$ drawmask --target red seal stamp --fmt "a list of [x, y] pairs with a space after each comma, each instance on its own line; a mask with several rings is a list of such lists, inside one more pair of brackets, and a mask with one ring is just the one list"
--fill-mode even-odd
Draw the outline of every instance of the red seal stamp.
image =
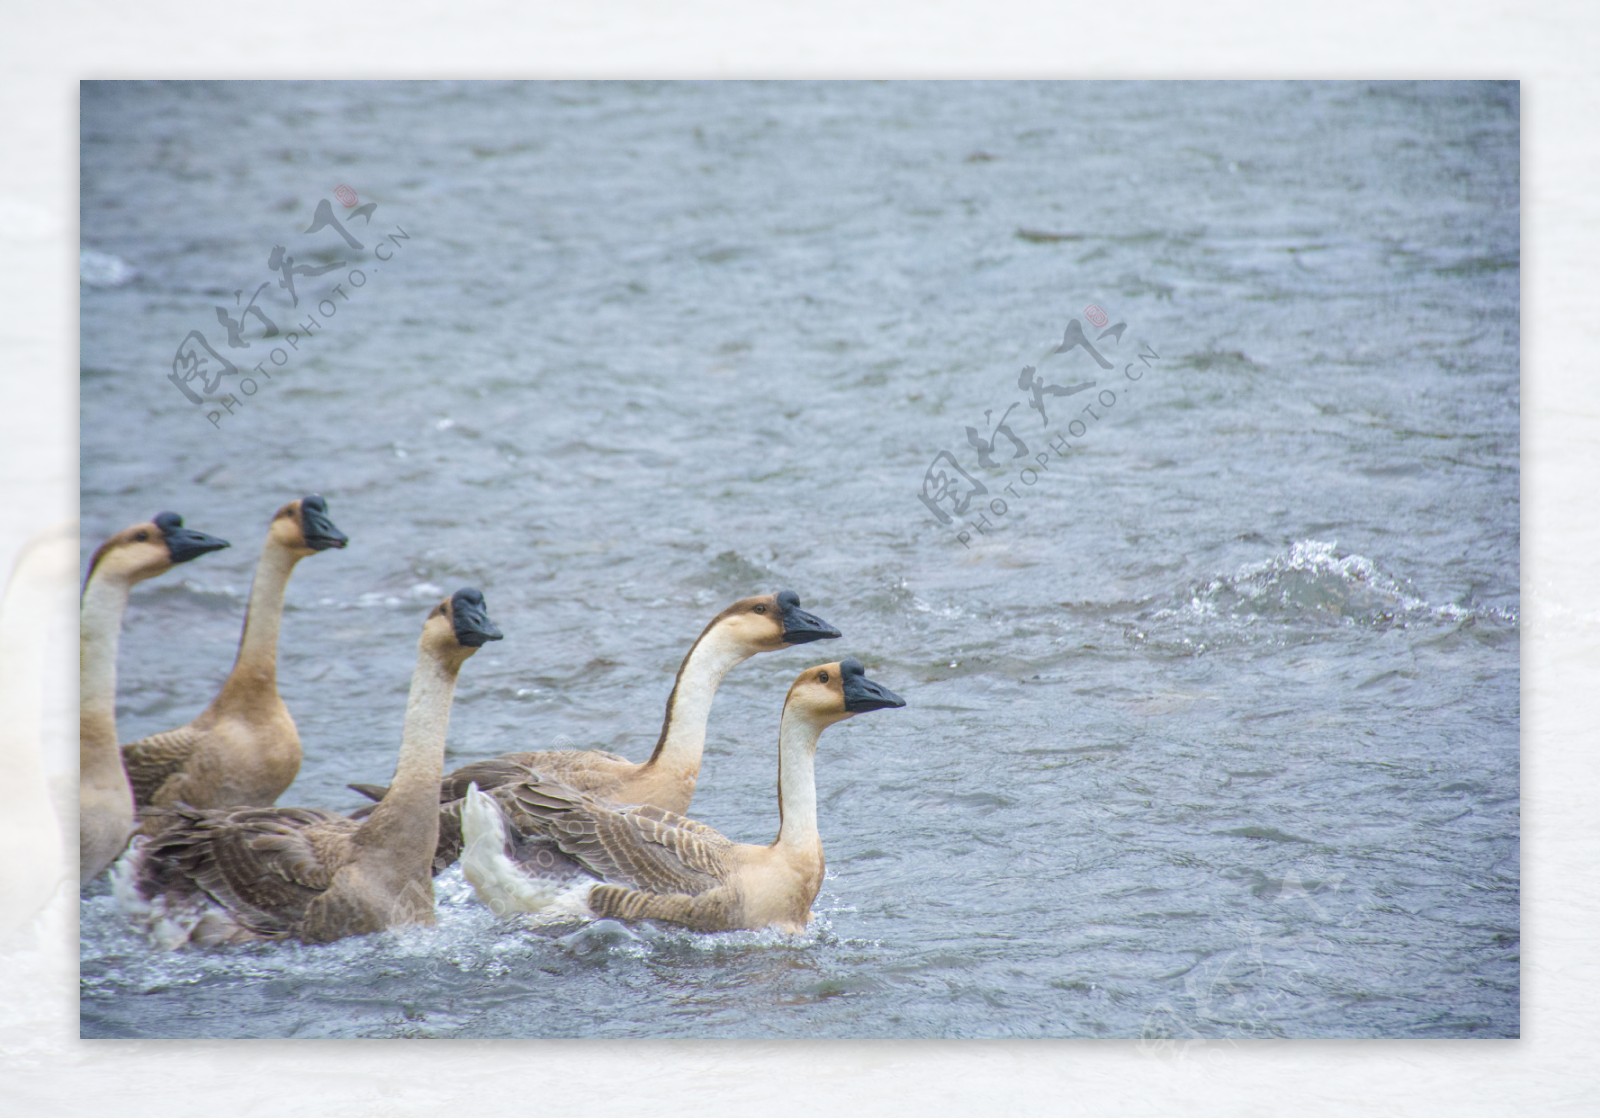
[[339, 184], [333, 192], [340, 202], [347, 208], [355, 207], [359, 200], [356, 192], [349, 185]]
[[1097, 329], [1105, 327], [1109, 320], [1107, 315], [1102, 308], [1095, 304], [1091, 304], [1084, 308], [1084, 314], [1087, 320]]

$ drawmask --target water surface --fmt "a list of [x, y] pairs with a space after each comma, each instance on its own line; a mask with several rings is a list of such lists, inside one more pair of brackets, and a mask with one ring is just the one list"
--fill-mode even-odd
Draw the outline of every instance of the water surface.
[[[854, 719], [823, 736], [817, 775], [829, 874], [806, 935], [689, 933], [609, 924], [556, 937], [493, 921], [454, 870], [439, 882], [440, 925], [340, 943], [159, 954], [133, 933], [101, 886], [83, 904], [82, 1031], [94, 1037], [1151, 1037], [1504, 1037], [1518, 1034], [1519, 100], [1514, 84], [268, 84], [84, 86], [82, 171], [83, 556], [109, 532], [168, 507], [236, 545], [136, 591], [123, 640], [119, 719], [124, 740], [181, 724], [203, 708], [228, 669], [266, 520], [288, 498], [322, 492], [351, 548], [304, 561], [289, 588], [279, 672], [307, 757], [283, 803], [354, 808], [345, 782], [389, 777], [421, 620], [444, 593], [477, 584], [506, 635], [463, 671], [450, 735], [451, 764], [509, 750], [589, 745], [645, 757], [678, 661], [708, 617], [737, 597], [792, 586], [846, 638], [749, 661], [719, 693], [694, 815], [747, 842], [773, 835], [776, 720], [786, 686], [807, 664], [853, 654], [910, 706]], [[237, 359], [235, 411], [189, 401], [165, 376], [191, 329]], [[247, 303], [279, 245], [322, 274], [259, 295], [281, 336], [229, 351], [214, 309]], [[938, 522], [916, 495], [940, 450], [989, 487], [985, 530]], [[1127, 329], [1102, 343], [1115, 371], [1052, 348], [1090, 303]], [[1104, 377], [1094, 391], [1028, 405], [1017, 372], [1030, 363], [1053, 384]], [[1027, 456], [1000, 434], [990, 471], [967, 443], [1008, 415]], [[307, 226], [324, 197], [362, 249]], [[333, 195], [341, 183], [375, 206], [367, 223]], [[1081, 413], [1109, 385], [1115, 403]]]

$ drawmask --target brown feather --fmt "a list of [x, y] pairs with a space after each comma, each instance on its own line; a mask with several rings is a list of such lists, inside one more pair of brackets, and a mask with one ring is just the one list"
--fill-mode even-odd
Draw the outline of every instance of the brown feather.
[[148, 901], [161, 897], [170, 905], [183, 907], [205, 899], [228, 911], [239, 924], [263, 940], [294, 936], [311, 903], [329, 887], [334, 869], [350, 857], [350, 841], [359, 826], [356, 822], [327, 811], [297, 808], [250, 808], [220, 811], [179, 808], [164, 811], [168, 826], [147, 844], [140, 862], [137, 888]]
[[714, 830], [673, 813], [650, 806], [612, 807], [585, 793], [548, 781], [532, 779], [499, 789], [493, 794], [514, 831], [545, 840], [597, 878], [657, 893], [698, 894], [717, 886], [728, 869], [726, 856], [733, 844]]
[[121, 747], [123, 763], [138, 806], [152, 805], [155, 793], [169, 778], [183, 770], [201, 736], [191, 725], [152, 735]]

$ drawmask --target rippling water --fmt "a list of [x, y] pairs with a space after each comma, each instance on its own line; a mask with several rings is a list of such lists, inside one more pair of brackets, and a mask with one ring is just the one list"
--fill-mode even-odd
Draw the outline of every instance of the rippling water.
[[[391, 774], [418, 629], [432, 603], [463, 583], [481, 586], [506, 637], [463, 671], [449, 760], [567, 744], [647, 754], [677, 662], [707, 618], [735, 597], [792, 586], [846, 638], [747, 662], [719, 693], [695, 815], [748, 842], [773, 834], [776, 719], [786, 685], [807, 664], [853, 653], [910, 706], [855, 719], [823, 736], [817, 774], [829, 872], [808, 933], [703, 935], [611, 924], [544, 934], [490, 919], [454, 869], [440, 883], [440, 925], [338, 944], [157, 954], [130, 930], [101, 884], [83, 904], [82, 1029], [87, 1036], [1145, 1036], [1160, 1045], [1204, 1037], [1513, 1036], [1518, 1033], [1519, 108], [1515, 86], [1476, 84], [258, 84], [84, 86], [82, 121], [82, 513], [84, 557], [109, 531], [168, 507], [236, 545], [136, 591], [122, 645], [120, 731], [125, 740], [182, 723], [203, 707], [228, 669], [265, 520], [285, 499], [321, 491], [351, 548], [304, 561], [290, 586], [279, 675], [307, 754], [285, 803], [354, 808], [344, 784]], [[214, 397], [195, 407], [164, 375], [191, 329], [260, 374], [230, 415]], [[228, 351], [214, 308], [239, 313], [280, 245], [323, 274], [258, 297], [281, 336]], [[991, 491], [945, 526], [916, 497], [941, 449]], [[1052, 348], [1089, 303], [1128, 327], [1102, 344], [1117, 372]], [[1025, 363], [1053, 384], [1103, 376], [1115, 403], [1084, 416], [1093, 393], [1045, 399], [1046, 422], [1016, 386]], [[308, 225], [339, 183], [376, 205], [366, 222], [333, 200], [359, 251]], [[971, 447], [1013, 403], [1009, 426], [986, 470]], [[1147, 349], [1137, 382], [1119, 371]]]

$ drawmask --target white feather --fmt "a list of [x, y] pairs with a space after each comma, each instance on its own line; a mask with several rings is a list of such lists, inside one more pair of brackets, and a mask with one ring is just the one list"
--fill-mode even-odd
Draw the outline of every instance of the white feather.
[[506, 854], [506, 829], [503, 815], [497, 803], [474, 784], [469, 785], [463, 808], [462, 824], [464, 845], [461, 862], [464, 875], [471, 884], [479, 900], [498, 916], [521, 912], [534, 913], [554, 907], [582, 916], [590, 915], [583, 900], [594, 883], [591, 879], [578, 882], [556, 882], [527, 875], [516, 866]]

